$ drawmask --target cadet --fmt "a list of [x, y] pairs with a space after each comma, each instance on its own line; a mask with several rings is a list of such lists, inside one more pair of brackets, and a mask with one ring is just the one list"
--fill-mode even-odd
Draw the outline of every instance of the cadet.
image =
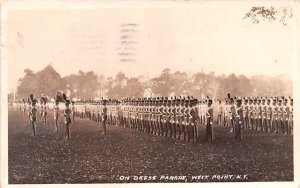
[[144, 99], [146, 100], [145, 113], [145, 131], [148, 135], [150, 132], [150, 123], [151, 119], [150, 110], [150, 99], [148, 98]]
[[285, 131], [288, 135], [289, 133], [288, 123], [289, 117], [289, 112], [290, 110], [288, 106], [287, 105], [288, 100], [286, 99], [284, 99], [283, 106], [284, 104], [283, 109], [283, 135]]
[[104, 131], [103, 134], [106, 134], [106, 129], [107, 115], [107, 110], [106, 103], [107, 105], [107, 100], [103, 100], [103, 104], [102, 117], [102, 122]]
[[30, 119], [32, 127], [32, 131], [33, 131], [32, 135], [35, 136], [36, 134], [36, 124], [35, 126], [36, 119], [36, 115], [37, 111], [36, 106], [37, 100], [33, 98], [33, 94], [30, 94], [30, 98], [32, 106], [31, 110], [30, 111]]
[[192, 99], [191, 101], [189, 115], [190, 113], [190, 121], [189, 123], [191, 127], [191, 132], [193, 140], [194, 143], [198, 141], [198, 134], [197, 123], [200, 118], [199, 119], [198, 112], [198, 108], [196, 106], [198, 102], [198, 100], [196, 99]]
[[41, 122], [44, 122], [42, 121], [43, 119], [43, 112], [44, 108], [43, 107], [43, 101], [41, 97], [40, 102], [40, 107], [39, 105], [40, 109], [40, 114]]
[[182, 104], [182, 99], [180, 98], [179, 97], [176, 101], [176, 128], [178, 136], [178, 138], [177, 136], [178, 140], [180, 140], [182, 129], [183, 116], [182, 109], [183, 109]]
[[70, 102], [69, 98], [68, 100], [65, 94], [63, 94], [63, 98], [65, 102], [66, 109], [64, 111], [65, 122], [66, 134], [67, 134], [66, 139], [70, 139], [71, 131], [70, 132], [71, 117], [71, 113], [72, 113], [70, 109], [69, 108]]
[[244, 101], [244, 105], [242, 106], [243, 112], [243, 117], [244, 119], [243, 124], [243, 128], [245, 129], [249, 129], [249, 111], [248, 98], [245, 98]]
[[258, 109], [257, 102], [257, 98], [255, 98], [253, 104], [253, 112], [252, 110], [253, 118], [253, 126], [255, 130], [258, 130], [258, 125], [257, 122], [258, 124], [257, 118], [258, 120]]
[[116, 108], [117, 118], [116, 125], [119, 126], [122, 124], [122, 118], [123, 112], [121, 106], [121, 100], [120, 102], [118, 99]]
[[271, 104], [270, 106], [271, 100], [269, 99], [267, 99], [266, 115], [266, 131], [268, 132], [269, 129], [269, 132], [272, 132], [272, 112], [273, 110]]
[[71, 108], [72, 112], [72, 116], [73, 124], [74, 126], [75, 116], [76, 112], [75, 103], [74, 101], [70, 102], [72, 103], [72, 107]]
[[262, 130], [263, 132], [262, 121], [262, 108], [261, 99], [258, 99], [257, 108], [257, 115], [256, 113], [257, 119], [257, 125], [256, 129], [257, 131], [259, 126], [261, 132]]
[[229, 102], [227, 98], [225, 100], [224, 112], [223, 125], [224, 127], [228, 126], [227, 127], [229, 126], [228, 119], [228, 106]]
[[267, 132], [267, 116], [266, 118], [267, 114], [267, 106], [265, 102], [266, 100], [264, 97], [262, 100], [261, 114], [262, 114], [261, 118], [262, 116], [262, 130], [266, 132]]
[[288, 134], [293, 134], [293, 98], [290, 98], [290, 111], [289, 115], [288, 130]]
[[280, 98], [278, 102], [278, 116], [277, 120], [279, 129], [281, 129], [281, 130], [284, 135], [284, 131], [283, 118], [283, 112], [282, 99]]
[[171, 115], [170, 119], [171, 133], [171, 138], [174, 137], [172, 138], [176, 138], [176, 121], [175, 123], [176, 117], [176, 97], [173, 98], [175, 99], [171, 98], [171, 104], [172, 102], [170, 109], [170, 117]]
[[[141, 118], [142, 113], [142, 109], [144, 111], [146, 107], [145, 106], [141, 106], [141, 105], [137, 99], [132, 99], [131, 109], [132, 127], [134, 129], [142, 132], [143, 130], [144, 132], [144, 122], [140, 122], [143, 120], [144, 121], [142, 117]], [[146, 105], [146, 103], [143, 104]]]
[[190, 135], [189, 134], [189, 121], [188, 123], [189, 117], [189, 99], [188, 99], [184, 101], [185, 106], [184, 107], [183, 116], [184, 114], [183, 118], [184, 116], [183, 127], [184, 137], [184, 141], [188, 141], [187, 138], [189, 139]]
[[223, 109], [221, 100], [218, 100], [218, 125], [221, 126], [223, 111]]
[[231, 128], [230, 133], [232, 133], [236, 130], [233, 129], [235, 128], [234, 125], [235, 107], [234, 104], [234, 100], [235, 99], [231, 98], [229, 99], [230, 103], [229, 101], [228, 115], [229, 119], [228, 123], [229, 121], [229, 125]]
[[159, 119], [158, 117], [159, 122], [158, 120], [159, 126], [159, 135], [162, 136], [163, 136], [164, 132], [163, 116], [163, 111], [164, 107], [163, 105], [164, 99], [162, 96], [160, 100], [160, 105], [158, 109]]
[[167, 138], [170, 131], [170, 139], [172, 136], [171, 121], [170, 123], [171, 119], [171, 100], [167, 98], [166, 99], [165, 114], [165, 128], [166, 136]]
[[158, 125], [159, 114], [158, 110], [159, 106], [159, 100], [160, 100], [158, 96], [157, 98], [153, 99], [155, 100], [154, 104], [153, 115], [154, 113], [153, 119], [154, 117], [154, 125], [155, 133], [153, 134], [158, 135], [159, 135], [159, 123]]
[[150, 98], [150, 109], [149, 107], [150, 115], [149, 119], [150, 127], [150, 132], [151, 134], [155, 134], [155, 98]]
[[26, 106], [26, 102], [24, 98], [23, 100], [23, 107], [22, 105], [23, 110], [23, 114], [24, 118], [26, 115], [26, 111], [27, 107]]
[[273, 105], [272, 120], [272, 130], [276, 133], [278, 133], [278, 126], [279, 128], [278, 121], [278, 109], [277, 102], [277, 98], [276, 98], [274, 99], [273, 100]]
[[57, 98], [55, 101], [54, 113], [55, 127], [55, 132], [58, 132], [58, 124], [59, 114], [60, 116], [59, 111], [59, 101]]
[[207, 112], [208, 108], [207, 103], [207, 99], [203, 99], [202, 108], [202, 124], [205, 125], [207, 124]]
[[237, 107], [235, 111], [235, 135], [234, 139], [237, 140], [241, 140], [242, 138], [242, 134], [241, 127], [243, 123], [243, 110], [241, 106], [242, 102], [241, 99], [237, 99], [236, 101], [237, 103]]
[[206, 135], [205, 140], [208, 141], [206, 140], [212, 141], [213, 139], [213, 133], [212, 129], [213, 121], [213, 114], [212, 101], [210, 98], [208, 101], [208, 108], [206, 114], [207, 118], [206, 131]]
[[29, 125], [31, 122], [31, 114], [32, 104], [31, 100], [32, 102], [31, 98], [28, 98], [28, 104], [27, 109], [28, 121]]
[[41, 100], [41, 105], [42, 103], [41, 108], [43, 109], [42, 112], [42, 121], [46, 126], [47, 120], [47, 105], [46, 107], [47, 102], [47, 98], [46, 97], [42, 97]]
[[254, 115], [253, 111], [254, 109], [253, 98], [252, 98], [250, 99], [249, 100], [248, 114], [249, 118], [249, 129], [250, 127], [252, 131], [254, 128]]

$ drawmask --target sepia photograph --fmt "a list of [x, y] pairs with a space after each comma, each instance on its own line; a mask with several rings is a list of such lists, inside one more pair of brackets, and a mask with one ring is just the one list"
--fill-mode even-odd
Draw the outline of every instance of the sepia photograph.
[[157, 183], [162, 186], [168, 183], [183, 183], [266, 182], [285, 182], [292, 187], [300, 186], [291, 183], [296, 182], [295, 144], [294, 113], [294, 99], [297, 81], [295, 74], [298, 73], [297, 58], [299, 54], [299, 1], [201, 1], [185, 0], [179, 1], [147, 0], [139, 2], [114, 0], [86, 2], [80, 1], [21, 1], [4, 1], [1, 6], [1, 179], [2, 186], [41, 184], [106, 184]]

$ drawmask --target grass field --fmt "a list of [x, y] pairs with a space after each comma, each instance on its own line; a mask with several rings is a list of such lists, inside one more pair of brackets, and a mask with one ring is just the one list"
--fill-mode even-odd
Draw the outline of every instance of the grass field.
[[[46, 126], [41, 124], [38, 118], [37, 136], [31, 136], [31, 127], [27, 124], [21, 112], [15, 111], [10, 107], [8, 121], [8, 148], [9, 184], [69, 183], [117, 183], [122, 182], [127, 183], [132, 182], [180, 182], [185, 181], [189, 182], [222, 181], [293, 181], [293, 136], [274, 134], [248, 130], [243, 130], [243, 141], [233, 141], [233, 135], [228, 133], [230, 128], [220, 127], [214, 127], [215, 138], [214, 142], [204, 142], [204, 127], [200, 128], [201, 143], [190, 143], [173, 139], [141, 133], [131, 129], [118, 126], [108, 126], [108, 135], [102, 135], [102, 128], [98, 123], [84, 119], [76, 119], [72, 129], [71, 139], [66, 141], [62, 117], [60, 121], [60, 129], [58, 133], [54, 132], [54, 126], [52, 114], [48, 114], [48, 122]], [[185, 179], [171, 180], [172, 176], [186, 176]], [[123, 180], [125, 176], [130, 178]], [[227, 177], [232, 179], [223, 179]], [[242, 179], [237, 176], [241, 175]]]

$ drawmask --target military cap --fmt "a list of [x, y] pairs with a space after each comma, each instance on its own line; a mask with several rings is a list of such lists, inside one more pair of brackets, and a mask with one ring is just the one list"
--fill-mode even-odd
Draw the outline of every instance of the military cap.
[[211, 105], [213, 103], [212, 99], [208, 99], [207, 102], [208, 105]]

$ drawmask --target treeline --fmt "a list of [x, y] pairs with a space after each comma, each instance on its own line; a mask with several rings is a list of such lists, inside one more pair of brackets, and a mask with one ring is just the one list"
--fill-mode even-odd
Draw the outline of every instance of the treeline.
[[120, 72], [114, 77], [106, 77], [102, 75], [97, 75], [92, 71], [86, 72], [80, 71], [76, 74], [72, 74], [62, 78], [50, 64], [41, 71], [35, 72], [29, 69], [24, 70], [25, 76], [19, 79], [19, 83], [16, 95], [17, 99], [28, 98], [29, 93], [34, 93], [37, 97], [43, 94], [54, 98], [56, 91], [66, 92], [72, 98], [83, 99], [81, 100], [103, 97], [119, 99], [129, 97], [145, 97], [178, 95], [191, 95], [198, 98], [206, 97], [207, 96], [220, 99], [225, 98], [228, 92], [235, 96], [292, 96], [292, 81], [280, 76], [275, 77], [259, 76], [254, 76], [250, 78], [243, 75], [237, 75], [233, 74], [227, 75], [216, 75], [212, 72], [208, 73], [199, 72], [194, 74], [190, 74], [178, 71], [173, 72], [169, 69], [164, 69], [158, 77], [150, 78], [146, 78], [142, 76], [136, 77], [127, 77], [124, 73]]

